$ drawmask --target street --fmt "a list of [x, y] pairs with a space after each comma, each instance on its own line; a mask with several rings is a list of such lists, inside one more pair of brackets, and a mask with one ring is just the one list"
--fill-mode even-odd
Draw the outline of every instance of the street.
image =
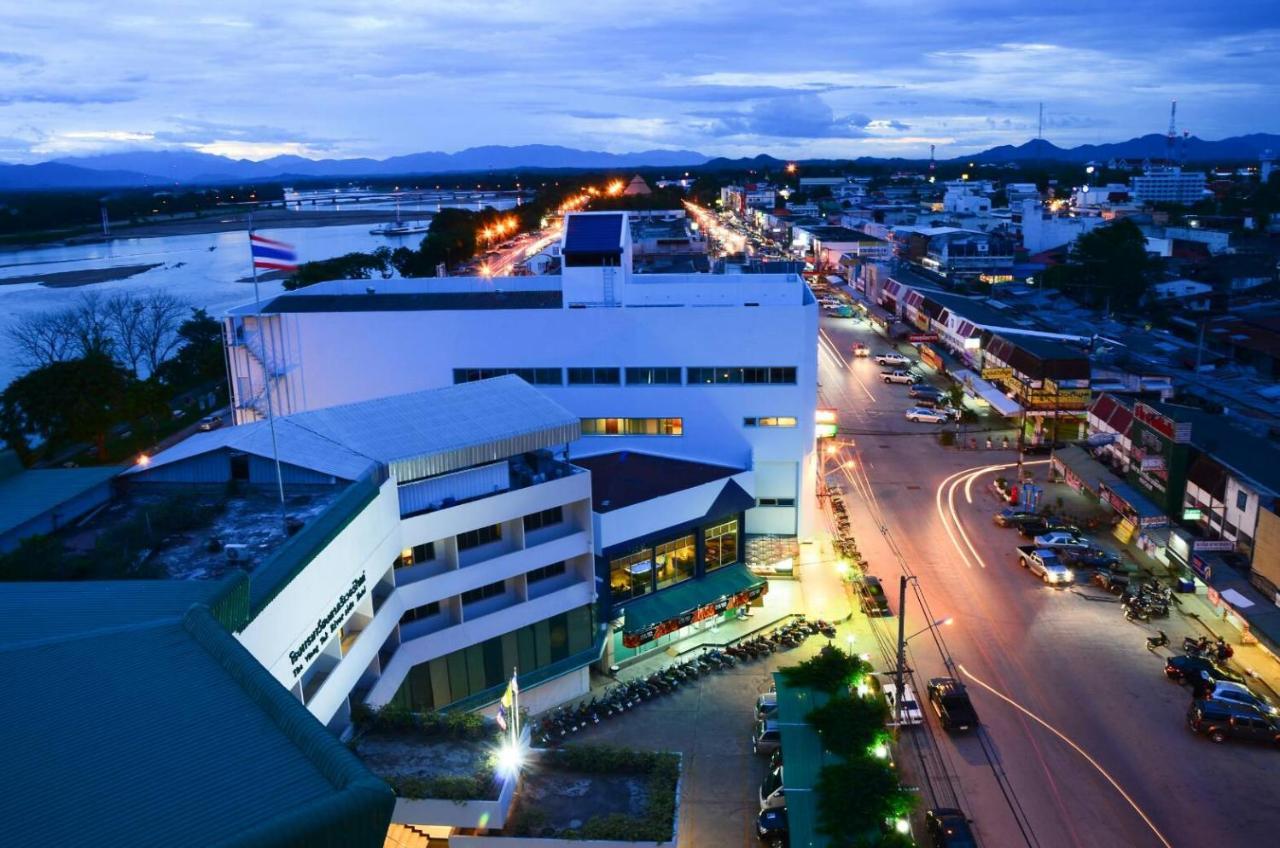
[[[1014, 530], [995, 527], [990, 517], [1000, 506], [991, 488], [999, 467], [1017, 462], [1014, 451], [943, 448], [935, 437], [940, 425], [908, 423], [902, 413], [910, 405], [905, 386], [883, 384], [875, 361], [848, 355], [854, 341], [870, 344], [873, 354], [889, 350], [890, 343], [863, 321], [823, 317], [819, 347], [820, 405], [839, 409], [840, 451], [823, 458], [828, 483], [843, 489], [855, 536], [871, 573], [881, 577], [896, 612], [899, 575], [919, 578], [908, 592], [906, 631], [914, 632], [941, 618], [954, 617], [954, 624], [926, 631], [908, 644], [908, 659], [917, 693], [931, 676], [962, 677], [985, 727], [977, 734], [949, 738], [931, 717], [928, 739], [908, 740], [900, 756], [921, 784], [924, 805], [959, 806], [972, 818], [982, 843], [993, 846], [1224, 846], [1269, 844], [1280, 815], [1280, 799], [1274, 791], [1277, 753], [1265, 747], [1237, 743], [1216, 746], [1186, 728], [1189, 691], [1166, 680], [1161, 668], [1168, 649], [1154, 656], [1143, 643], [1159, 626], [1175, 644], [1194, 629], [1179, 613], [1155, 626], [1126, 623], [1115, 600], [1080, 580], [1072, 588], [1050, 588], [1017, 566], [1013, 547], [1023, 541]], [[891, 668], [897, 619], [881, 620], [882, 661]], [[1032, 472], [1043, 481], [1048, 463], [1039, 456]], [[943, 651], [955, 662], [948, 673]]]

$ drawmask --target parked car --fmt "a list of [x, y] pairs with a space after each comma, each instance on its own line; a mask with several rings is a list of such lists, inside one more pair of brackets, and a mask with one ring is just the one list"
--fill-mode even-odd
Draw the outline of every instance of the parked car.
[[756, 711], [757, 718], [764, 719], [771, 719], [776, 717], [778, 706], [776, 691], [764, 693], [757, 698]]
[[917, 423], [946, 423], [950, 417], [947, 413], [939, 410], [917, 406], [907, 409], [904, 414], [906, 420]]
[[977, 843], [965, 815], [959, 809], [949, 808], [926, 811], [926, 830], [934, 848], [976, 848]]
[[917, 384], [910, 387], [907, 394], [914, 399], [926, 399], [938, 403], [945, 402], [949, 396], [929, 385]]
[[884, 697], [889, 709], [889, 719], [886, 726], [910, 726], [922, 724], [924, 720], [923, 714], [915, 697], [915, 693], [909, 683], [904, 681], [900, 714], [895, 706], [897, 693], [893, 678], [889, 677], [881, 681]]
[[780, 731], [776, 720], [758, 720], [752, 738], [753, 752], [758, 754], [763, 753], [771, 753], [780, 747]]
[[1109, 571], [1121, 565], [1121, 559], [1119, 555], [1111, 551], [1095, 547], [1079, 548], [1072, 545], [1061, 549], [1058, 554], [1067, 562], [1075, 566]]
[[1042, 548], [1037, 545], [1016, 546], [1020, 564], [1047, 584], [1062, 587], [1070, 586], [1075, 580], [1074, 572], [1061, 562], [1052, 548]]
[[757, 833], [762, 843], [769, 848], [784, 848], [788, 843], [789, 832], [786, 806], [763, 809], [759, 814], [757, 821]]
[[785, 806], [784, 768], [780, 766], [770, 770], [762, 782], [758, 794], [758, 798], [761, 810]]
[[1036, 513], [1014, 507], [1007, 507], [994, 514], [993, 521], [999, 527], [1012, 527], [1019, 526], [1023, 523], [1036, 521], [1043, 522], [1043, 518]]
[[882, 372], [882, 379], [887, 384], [893, 383], [900, 384], [914, 384], [919, 378], [914, 374], [907, 371], [899, 370]]
[[224, 424], [221, 417], [216, 415], [212, 415], [201, 418], [198, 424], [199, 431], [211, 431], [220, 427]]
[[851, 351], [853, 356], [858, 357], [868, 357], [870, 354], [869, 346], [863, 343], [856, 343], [852, 345]]
[[1266, 698], [1255, 693], [1243, 684], [1227, 681], [1215, 681], [1213, 687], [1208, 691], [1207, 699], [1211, 700], [1228, 702], [1252, 709], [1261, 714], [1272, 716], [1280, 715], [1280, 710]]
[[1197, 700], [1192, 702], [1187, 714], [1188, 725], [1193, 731], [1206, 736], [1215, 743], [1221, 743], [1230, 738], [1274, 744], [1280, 744], [1280, 719], [1259, 714], [1250, 708], [1229, 702], [1213, 700]]
[[860, 588], [860, 599], [863, 612], [869, 616], [887, 616], [892, 615], [883, 587], [879, 579], [872, 575], [865, 575]]
[[876, 355], [874, 358], [877, 364], [881, 365], [902, 366], [910, 364], [910, 359], [904, 355], [894, 352]]
[[1244, 683], [1244, 677], [1219, 665], [1208, 658], [1186, 655], [1170, 656], [1166, 661], [1165, 672], [1170, 679], [1183, 684], [1192, 682], [1207, 674], [1211, 680]]
[[953, 732], [969, 730], [978, 727], [979, 721], [965, 688], [957, 679], [946, 677], [929, 679], [927, 686], [927, 694], [929, 701], [939, 718], [944, 729]]
[[1043, 534], [1035, 537], [1033, 541], [1038, 547], [1055, 548], [1072, 548], [1082, 550], [1088, 550], [1091, 546], [1091, 541], [1069, 530], [1051, 530]]

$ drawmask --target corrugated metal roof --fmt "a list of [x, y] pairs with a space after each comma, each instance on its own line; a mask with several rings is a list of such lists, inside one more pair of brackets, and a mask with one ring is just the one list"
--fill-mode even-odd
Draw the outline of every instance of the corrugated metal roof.
[[0, 534], [20, 526], [95, 487], [121, 473], [124, 469], [118, 466], [87, 468], [27, 470], [0, 479]]
[[[575, 440], [580, 436], [580, 419], [512, 374], [506, 376], [289, 415], [275, 421], [281, 461], [351, 480], [361, 477], [375, 461], [386, 464], [399, 483], [424, 478]], [[195, 436], [152, 458], [149, 467], [156, 467], [226, 447], [270, 458], [271, 440], [267, 422], [255, 422]]]
[[563, 253], [567, 254], [580, 253], [622, 253], [622, 234], [626, 216], [620, 213], [608, 214], [572, 214], [567, 217], [566, 232]]
[[[106, 848], [141, 848], [179, 844], [231, 846], [360, 846], [382, 846], [394, 801], [391, 791], [379, 781], [236, 641], [217, 624], [206, 607], [197, 605], [184, 612], [121, 627], [0, 647], [0, 673], [8, 689], [0, 710], [7, 779], [0, 803], [6, 843], [17, 845], [67, 845], [91, 843]], [[56, 592], [47, 591], [40, 609], [50, 620], [67, 615]]]

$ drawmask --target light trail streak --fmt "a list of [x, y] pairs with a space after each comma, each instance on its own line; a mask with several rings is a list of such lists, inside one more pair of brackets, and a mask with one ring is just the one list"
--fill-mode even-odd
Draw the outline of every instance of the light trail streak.
[[962, 674], [987, 691], [1016, 709], [1052, 733], [1071, 748], [1091, 765], [1133, 809], [1165, 848], [1172, 848], [1171, 844], [1134, 800], [1102, 766], [1079, 745], [1039, 716], [994, 688], [967, 670], [961, 663], [957, 667]]

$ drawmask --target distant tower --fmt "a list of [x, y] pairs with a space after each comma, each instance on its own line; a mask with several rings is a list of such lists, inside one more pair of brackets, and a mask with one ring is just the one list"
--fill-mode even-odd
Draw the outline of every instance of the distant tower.
[[1177, 133], [1176, 130], [1176, 99], [1171, 101], [1171, 108], [1169, 126], [1166, 139], [1166, 164], [1171, 166], [1175, 158]]
[[1038, 126], [1037, 139], [1042, 139], [1043, 137], [1044, 106], [1043, 102], [1039, 102], [1039, 111]]
[[935, 144], [930, 144], [930, 152], [929, 171], [930, 181], [932, 181], [935, 174], [936, 167], [935, 156]]
[[1273, 170], [1273, 163], [1274, 157], [1272, 151], [1268, 149], [1263, 152], [1260, 157], [1260, 165], [1259, 174], [1261, 183], [1267, 183]]

